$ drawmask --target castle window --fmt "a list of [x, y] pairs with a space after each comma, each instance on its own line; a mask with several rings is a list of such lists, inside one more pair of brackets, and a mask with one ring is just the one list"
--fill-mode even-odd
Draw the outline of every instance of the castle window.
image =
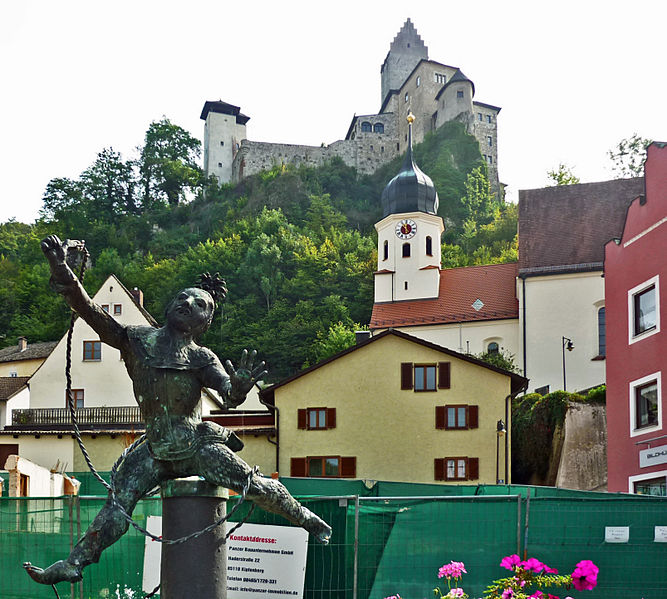
[[463, 90], [457, 90], [457, 99], [462, 99], [464, 96]]
[[224, 141], [220, 141], [220, 146], [224, 146]]
[[370, 145], [370, 151], [373, 151], [374, 150], [374, 146], [372, 145]]
[[427, 236], [426, 239], [426, 255], [431, 256], [432, 256], [432, 240], [431, 236]]
[[376, 133], [383, 134], [384, 132], [384, 127], [383, 123], [375, 123], [373, 127], [373, 131]]
[[493, 145], [493, 141], [492, 136], [487, 136], [487, 142], [490, 147]]
[[218, 167], [222, 167], [223, 166], [221, 162], [218, 162]]
[[491, 115], [487, 115], [487, 121], [488, 123], [492, 123], [492, 117]]
[[389, 241], [385, 240], [383, 246], [383, 260], [387, 260], [388, 258], [388, 242]]
[[479, 121], [483, 121], [483, 115], [482, 113], [478, 113], [478, 119]]
[[397, 152], [401, 151], [400, 150], [400, 145], [397, 141], [396, 148]]
[[402, 247], [402, 257], [410, 257], [411, 253], [410, 248], [410, 243], [404, 243]]
[[369, 122], [366, 121], [361, 123], [361, 131], [364, 132], [371, 132], [372, 130], [372, 126], [370, 122]]
[[419, 87], [421, 83], [421, 79], [420, 76], [417, 76], [416, 81], [416, 86]]
[[487, 155], [486, 158], [488, 164], [492, 164], [493, 162], [493, 157], [491, 155]]
[[444, 74], [436, 73], [434, 74], [435, 82], [438, 83], [442, 84], [446, 83], [446, 77]]
[[381, 146], [381, 153], [383, 153], [385, 149], [384, 146]]
[[404, 99], [406, 103], [409, 101], [409, 95], [406, 91], [405, 96], [405, 98]]

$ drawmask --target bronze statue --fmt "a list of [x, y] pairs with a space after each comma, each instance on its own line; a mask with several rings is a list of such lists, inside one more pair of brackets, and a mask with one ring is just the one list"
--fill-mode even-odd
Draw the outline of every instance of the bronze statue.
[[[133, 384], [135, 397], [146, 425], [146, 440], [125, 456], [115, 475], [115, 499], [129, 515], [139, 500], [164, 480], [199, 475], [212, 484], [240, 492], [251, 476], [247, 497], [263, 509], [276, 513], [313, 534], [322, 543], [328, 543], [331, 532], [329, 525], [294, 499], [280, 482], [252, 473], [252, 469], [233, 452], [242, 448], [242, 443], [232, 432], [214, 423], [201, 421], [199, 405], [203, 386], [215, 389], [222, 395], [226, 406], [235, 407], [241, 404], [256, 381], [266, 374], [263, 362], [254, 367], [256, 353], [244, 351], [237, 370], [228, 359], [224, 369], [215, 353], [196, 344], [196, 339], [209, 328], [214, 314], [215, 299], [208, 291], [198, 288], [187, 288], [180, 292], [166, 308], [166, 325], [160, 328], [122, 325], [91, 300], [66, 262], [66, 246], [54, 235], [42, 241], [42, 248], [51, 268], [51, 285], [98, 334], [101, 341], [119, 350]], [[24, 567], [35, 581], [45, 584], [53, 584], [63, 581], [75, 582], [81, 579], [83, 567], [99, 560], [102, 551], [121, 537], [128, 528], [128, 524], [110, 495], [106, 503], [66, 560], [60, 560], [44, 570], [25, 562]]]

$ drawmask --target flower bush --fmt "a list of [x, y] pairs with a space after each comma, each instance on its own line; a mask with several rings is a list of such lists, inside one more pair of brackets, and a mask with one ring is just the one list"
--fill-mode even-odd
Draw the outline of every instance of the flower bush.
[[[560, 575], [557, 569], [553, 568], [533, 557], [523, 561], [516, 553], [502, 558], [500, 566], [511, 571], [513, 575], [494, 581], [487, 588], [483, 596], [488, 599], [562, 599], [548, 591], [553, 587], [561, 587], [567, 590], [573, 587], [577, 590], [592, 590], [597, 584], [598, 568], [591, 560], [583, 560], [577, 563], [573, 572], [568, 575]], [[453, 561], [438, 568], [438, 579], [447, 578], [447, 593], [439, 587], [434, 588], [435, 599], [468, 599], [468, 596], [460, 586], [462, 575], [467, 572], [463, 563]], [[384, 599], [401, 599], [400, 595], [392, 595]], [[563, 599], [573, 599], [568, 596]]]

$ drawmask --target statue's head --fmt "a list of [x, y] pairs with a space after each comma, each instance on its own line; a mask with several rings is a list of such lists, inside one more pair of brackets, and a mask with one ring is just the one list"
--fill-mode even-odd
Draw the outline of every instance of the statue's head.
[[212, 321], [215, 309], [215, 303], [211, 294], [203, 289], [192, 287], [180, 291], [166, 308], [166, 318], [168, 326], [180, 332], [196, 337], [206, 332]]

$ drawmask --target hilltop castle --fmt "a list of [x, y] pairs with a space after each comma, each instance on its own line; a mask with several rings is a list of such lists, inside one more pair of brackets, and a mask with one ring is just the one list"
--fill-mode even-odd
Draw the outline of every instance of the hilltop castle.
[[242, 114], [239, 107], [222, 101], [206, 101], [200, 117], [205, 121], [204, 144], [204, 171], [207, 176], [213, 175], [222, 183], [237, 182], [247, 176], [280, 164], [318, 166], [336, 156], [362, 173], [371, 174], [379, 167], [407, 150], [408, 138], [407, 114], [411, 111], [416, 117], [413, 138], [414, 143], [420, 143], [426, 134], [439, 128], [446, 122], [456, 120], [463, 122], [469, 133], [476, 137], [488, 168], [489, 180], [493, 189], [499, 189], [497, 162], [497, 119], [499, 107], [473, 100], [476, 86], [459, 68], [429, 60], [428, 49], [408, 18], [392, 42], [381, 69], [381, 104], [378, 114], [353, 116], [345, 138], [322, 147], [249, 141], [246, 136], [246, 125], [250, 117]]

